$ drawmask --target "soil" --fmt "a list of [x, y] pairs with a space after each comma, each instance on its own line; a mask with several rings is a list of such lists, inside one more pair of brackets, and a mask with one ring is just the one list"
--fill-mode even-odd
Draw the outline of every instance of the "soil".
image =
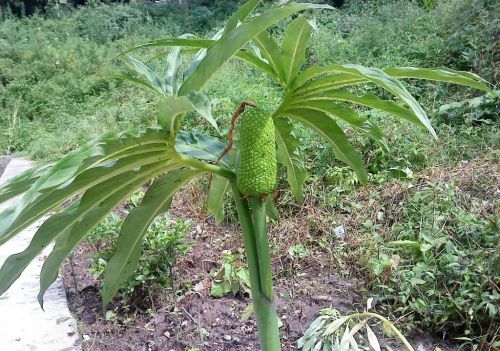
[[[243, 246], [238, 227], [227, 222], [217, 227], [202, 207], [204, 200], [200, 183], [191, 186], [181, 192], [174, 202], [170, 214], [173, 218], [180, 217], [192, 220], [194, 245], [188, 254], [182, 257], [177, 264], [176, 295], [172, 296], [171, 288], [145, 299], [142, 304], [132, 304], [126, 311], [118, 301], [106, 309], [116, 311], [116, 317], [107, 320], [100, 303], [100, 281], [94, 278], [89, 271], [94, 247], [84, 243], [80, 244], [64, 265], [63, 274], [71, 311], [78, 318], [84, 350], [141, 350], [192, 350], [208, 350], [212, 351], [233, 350], [260, 350], [255, 322], [252, 317], [242, 321], [242, 316], [250, 302], [249, 297], [240, 295], [215, 298], [210, 296], [210, 271], [218, 267], [222, 250], [236, 251]], [[330, 215], [306, 204], [294, 209], [270, 229], [277, 309], [282, 322], [281, 334], [284, 351], [297, 350], [297, 341], [323, 308], [334, 308], [344, 313], [363, 309], [367, 297], [366, 284], [351, 271], [356, 265], [349, 253], [339, 257], [331, 248], [337, 246], [339, 239], [333, 238], [322, 245], [310, 245], [325, 237], [327, 222], [317, 221]], [[487, 162], [462, 164], [447, 171], [430, 170], [419, 178], [422, 182], [430, 179], [446, 181], [459, 176], [461, 181], [456, 185], [464, 189], [464, 193], [482, 191], [485, 199], [494, 198], [500, 177], [496, 171], [492, 174]], [[396, 182], [384, 186], [385, 191], [382, 196], [386, 213], [391, 213], [391, 206], [397, 206], [407, 190]], [[437, 344], [444, 351], [457, 349], [452, 346], [435, 340], [428, 336], [416, 333], [410, 340], [413, 345], [422, 345], [423, 350], [434, 350]], [[360, 224], [353, 215], [344, 221], [352, 229], [345, 239], [347, 253], [363, 239], [355, 234]], [[287, 249], [306, 240], [311, 248], [310, 254], [298, 263], [290, 259]], [[356, 200], [373, 209], [373, 216], [377, 216], [377, 210], [366, 195], [370, 190], [366, 188], [365, 193], [361, 192]], [[473, 186], [478, 180], [482, 176], [482, 184], [489, 184], [480, 189]], [[401, 344], [389, 343], [393, 350], [402, 350]], [[121, 208], [118, 213], [126, 212]]]

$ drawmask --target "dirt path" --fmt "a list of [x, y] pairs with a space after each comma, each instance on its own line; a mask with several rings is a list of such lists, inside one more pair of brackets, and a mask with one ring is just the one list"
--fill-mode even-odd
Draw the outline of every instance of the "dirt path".
[[[77, 331], [76, 322], [68, 310], [66, 296], [63, 284], [60, 278], [52, 285], [45, 295], [45, 313], [40, 307], [37, 300], [39, 285], [39, 274], [43, 263], [43, 259], [48, 253], [47, 249], [28, 266], [21, 276], [0, 299], [0, 349], [10, 351], [76, 351], [81, 350], [79, 336]], [[26, 248], [37, 229], [43, 221], [38, 221], [11, 240], [0, 247], [0, 266], [6, 260], [9, 255], [19, 252]], [[32, 162], [22, 159], [13, 158], [8, 164], [0, 178], [0, 186], [9, 179], [17, 175], [32, 166]], [[18, 200], [18, 198], [0, 205], [0, 212]]]

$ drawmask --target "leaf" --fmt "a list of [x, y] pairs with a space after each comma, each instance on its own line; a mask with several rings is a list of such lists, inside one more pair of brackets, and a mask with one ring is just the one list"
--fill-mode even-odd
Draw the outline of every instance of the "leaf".
[[[177, 135], [175, 143], [175, 150], [180, 153], [206, 161], [213, 162], [215, 163], [221, 155], [227, 144], [214, 137], [196, 132], [185, 132], [181, 131]], [[228, 167], [232, 164], [231, 159], [234, 152], [229, 152], [219, 161]]]
[[166, 88], [160, 77], [157, 74], [141, 61], [131, 56], [127, 56], [128, 61], [129, 61], [137, 72], [145, 76], [148, 81], [155, 91], [162, 95], [166, 95]]
[[[202, 59], [206, 56], [207, 51], [207, 47], [200, 49], [196, 54], [188, 69], [186, 69], [184, 73], [184, 77], [186, 77], [190, 75], [194, 70]], [[224, 30], [224, 28], [222, 28], [213, 35], [211, 39], [212, 43], [211, 45], [221, 38], [223, 34]]]
[[490, 88], [488, 82], [477, 75], [469, 72], [453, 70], [448, 68], [441, 68], [433, 69], [409, 67], [402, 67], [398, 68], [387, 68], [383, 70], [390, 75], [397, 78], [410, 78], [423, 79], [469, 86], [492, 94], [496, 94], [495, 91]]
[[176, 134], [186, 113], [194, 111], [194, 106], [188, 98], [184, 96], [169, 96], [164, 99], [159, 103], [158, 108], [159, 112], [158, 115], [158, 123], [163, 129], [167, 131], [173, 136]]
[[260, 4], [261, 0], [249, 0], [243, 5], [233, 14], [231, 16], [226, 23], [223, 34], [225, 34], [231, 31], [236, 28], [239, 22], [243, 22], [253, 11], [256, 7]]
[[216, 224], [220, 224], [224, 218], [224, 200], [227, 193], [230, 185], [229, 180], [223, 177], [217, 175], [213, 175], [208, 195], [207, 202], [207, 208], [210, 214], [214, 216]]
[[303, 185], [307, 176], [307, 171], [298, 150], [299, 141], [292, 131], [293, 127], [289, 120], [285, 118], [278, 118], [274, 120], [276, 132], [277, 152], [277, 157], [278, 161], [287, 167], [287, 178], [295, 197], [296, 202], [301, 203], [303, 202]]
[[345, 101], [380, 110], [418, 125], [425, 127], [417, 117], [414, 112], [400, 105], [393, 101], [380, 99], [379, 97], [373, 94], [367, 94], [359, 96], [345, 90], [334, 88], [335, 89], [325, 91], [306, 97], [299, 95], [293, 99], [292, 103], [299, 105], [305, 101], [326, 100], [336, 100]]
[[327, 115], [319, 111], [296, 108], [287, 110], [287, 116], [297, 120], [318, 133], [322, 136], [330, 143], [337, 158], [346, 163], [354, 170], [359, 180], [362, 184], [366, 184], [368, 180], [366, 170], [364, 166], [362, 158], [350, 143], [341, 129], [334, 120]]
[[160, 214], [165, 212], [169, 209], [173, 196], [180, 188], [194, 177], [200, 175], [202, 172], [196, 170], [184, 169], [173, 170], [158, 178], [147, 191], [140, 206], [133, 209], [126, 218], [121, 228], [114, 254], [108, 263], [104, 272], [102, 296], [102, 302], [104, 307], [108, 304], [113, 296], [136, 269], [142, 250], [142, 240], [153, 220]]
[[350, 330], [348, 326], [349, 325], [346, 325], [343, 336], [342, 337], [340, 343], [340, 351], [349, 351], [350, 341], [351, 337], [350, 336]]
[[281, 55], [281, 50], [275, 40], [271, 37], [267, 31], [263, 31], [254, 38], [253, 40], [260, 50], [265, 59], [269, 62], [269, 66], [272, 67], [273, 72], [272, 75], [284, 86], [286, 86], [284, 68]]
[[117, 204], [126, 198], [138, 187], [153, 176], [151, 175], [144, 175], [131, 183], [133, 172], [129, 174], [121, 175], [118, 180], [112, 180], [116, 189], [111, 190], [121, 189], [118, 198], [110, 198], [110, 201], [94, 200], [100, 196], [105, 196], [111, 189], [106, 190], [107, 183], [101, 184], [87, 191], [81, 199], [72, 204], [76, 211], [80, 210], [85, 204], [84, 202], [90, 197], [93, 201], [98, 202], [100, 207], [89, 215], [85, 215], [82, 219], [56, 238], [56, 243], [53, 250], [44, 263], [40, 276], [40, 290], [38, 296], [38, 300], [43, 309], [43, 296], [52, 283], [56, 280], [59, 268], [65, 258], [83, 238], [93, 226], [97, 225]]
[[[180, 66], [182, 62], [180, 54], [181, 52], [181, 46], [175, 46], [171, 48], [171, 49], [167, 57], [166, 63], [165, 76], [164, 80], [165, 82], [165, 87], [166, 95], [175, 95], [178, 90], [178, 73]], [[180, 36], [180, 38], [185, 38], [194, 37], [194, 35], [189, 34], [185, 34]]]
[[[336, 103], [326, 100], [308, 100], [304, 102], [293, 102], [289, 107], [299, 107], [302, 109], [310, 109], [319, 111], [342, 120], [348, 123], [357, 129], [369, 135], [373, 139], [382, 144], [386, 148], [382, 133], [378, 127], [366, 118], [359, 116], [352, 108], [340, 103]], [[286, 113], [286, 107], [283, 113]]]
[[[0, 270], [0, 295], [4, 293], [19, 276], [32, 260], [59, 235], [71, 230], [71, 236], [82, 236], [86, 233], [96, 224], [115, 206], [124, 198], [150, 177], [156, 174], [166, 166], [162, 161], [152, 165], [135, 169], [117, 176], [104, 183], [99, 184], [85, 192], [77, 206], [71, 206], [60, 213], [52, 216], [40, 226], [29, 245], [23, 252], [10, 256]], [[50, 285], [50, 283], [44, 282], [41, 286]]]
[[208, 48], [213, 44], [213, 41], [209, 39], [194, 39], [182, 37], [177, 38], [171, 37], [167, 37], [146, 42], [137, 46], [131, 48], [123, 52], [114, 58], [117, 58], [130, 52], [135, 51], [139, 49], [150, 47], [161, 47], [165, 46], [178, 47]]
[[312, 28], [308, 21], [304, 17], [300, 17], [291, 22], [291, 23], [286, 30], [284, 36], [281, 55], [285, 73], [284, 77], [287, 86], [289, 86], [299, 71], [305, 58], [306, 48], [311, 36]]
[[349, 320], [349, 316], [344, 316], [340, 318], [335, 320], [328, 326], [323, 334], [323, 336], [328, 336], [334, 334], [345, 322]]
[[131, 82], [135, 84], [141, 85], [153, 91], [162, 95], [163, 96], [165, 95], [163, 91], [158, 91], [157, 87], [154, 86], [146, 81], [129, 75], [123, 74], [122, 74], [105, 73], [104, 76], [117, 79], [126, 80]]
[[193, 91], [187, 94], [188, 99], [190, 100], [195, 110], [205, 119], [220, 133], [217, 123], [213, 117], [211, 113], [211, 103], [209, 99], [203, 94], [199, 92]]
[[0, 244], [5, 242], [58, 205], [63, 201], [115, 176], [141, 166], [172, 158], [166, 147], [165, 133], [158, 129], [149, 129], [145, 131], [133, 131], [118, 134], [109, 133], [68, 154], [55, 164], [31, 186], [22, 199], [17, 205], [0, 213]]
[[[415, 99], [397, 79], [388, 75], [388, 74], [379, 69], [366, 67], [360, 65], [350, 64], [344, 65], [336, 65], [328, 66], [328, 69], [332, 72], [340, 72], [355, 75], [379, 86], [390, 92], [399, 98], [401, 98], [412, 110], [420, 121], [430, 132], [435, 138], [437, 138], [436, 134], [426, 114], [420, 105]], [[307, 76], [311, 73], [306, 70], [303, 74]], [[321, 71], [318, 68], [316, 72]]]
[[265, 201], [266, 203], [266, 215], [271, 219], [277, 221], [279, 218], [279, 212], [274, 203], [272, 196], [267, 196]]
[[381, 351], [380, 345], [377, 338], [375, 334], [372, 330], [368, 324], [366, 324], [366, 328], [368, 341], [371, 347], [376, 351]]
[[241, 319], [240, 317], [240, 322], [245, 322], [250, 318], [254, 311], [253, 305], [254, 304], [250, 302], [245, 309], [242, 314]]
[[284, 7], [272, 9], [242, 24], [231, 31], [225, 34], [211, 46], [206, 55], [200, 62], [196, 68], [183, 83], [179, 90], [179, 95], [183, 95], [193, 90], [199, 91], [209, 80], [216, 71], [233, 56], [250, 40], [258, 34], [287, 17], [308, 7], [303, 5], [292, 5]]
[[12, 178], [2, 185], [0, 189], [0, 204], [12, 198], [25, 192], [43, 175], [55, 164], [54, 160], [49, 162], [46, 162], [31, 168]]

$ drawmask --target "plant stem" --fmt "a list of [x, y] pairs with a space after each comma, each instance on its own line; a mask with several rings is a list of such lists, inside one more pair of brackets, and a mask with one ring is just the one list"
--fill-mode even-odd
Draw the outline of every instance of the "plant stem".
[[217, 174], [226, 178], [230, 180], [235, 178], [235, 174], [231, 170], [217, 166], [212, 164], [206, 163], [194, 158], [186, 156], [180, 153], [175, 153], [174, 156], [177, 160], [190, 166], [197, 169], [208, 172]]
[[272, 271], [270, 259], [268, 239], [267, 235], [266, 220], [265, 202], [257, 198], [253, 198], [250, 200], [253, 214], [254, 229], [257, 251], [259, 266], [259, 274], [262, 292], [269, 301], [273, 301]]
[[[267, 236], [265, 232], [265, 208], [262, 204], [254, 206], [254, 214], [255, 226], [253, 222], [247, 200], [243, 198], [235, 181], [231, 180], [231, 185], [234, 199], [237, 209], [243, 234], [246, 251], [250, 280], [253, 307], [259, 332], [262, 351], [281, 351], [281, 347], [279, 333], [278, 319], [275, 306], [272, 297], [272, 273], [270, 269], [269, 252], [267, 245]], [[266, 248], [260, 253], [264, 242]], [[267, 257], [268, 263], [264, 262]], [[264, 236], [265, 241], [261, 240]], [[262, 262], [263, 267], [259, 266]], [[257, 231], [259, 239], [257, 239]]]

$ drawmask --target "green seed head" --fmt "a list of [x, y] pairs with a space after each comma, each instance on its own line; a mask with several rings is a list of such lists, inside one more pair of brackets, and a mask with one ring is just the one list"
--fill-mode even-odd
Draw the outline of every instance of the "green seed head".
[[237, 174], [237, 180], [238, 186], [242, 194], [249, 196], [256, 196], [268, 194], [275, 190], [277, 183], [277, 167], [275, 143], [275, 130], [273, 120], [269, 113], [259, 108], [250, 108], [239, 117], [240, 159]]

